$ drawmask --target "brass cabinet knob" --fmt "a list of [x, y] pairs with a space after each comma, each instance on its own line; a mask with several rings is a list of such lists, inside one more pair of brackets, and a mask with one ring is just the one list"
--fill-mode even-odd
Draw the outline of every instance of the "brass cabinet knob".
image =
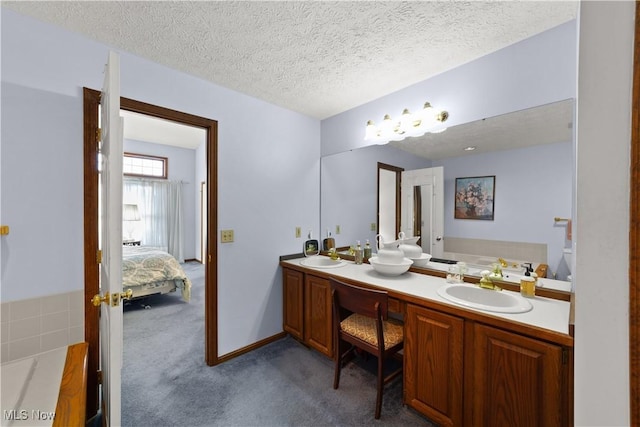
[[132, 298], [133, 294], [133, 293], [132, 289], [128, 289], [124, 292], [120, 293], [121, 300], [122, 299], [129, 300]]

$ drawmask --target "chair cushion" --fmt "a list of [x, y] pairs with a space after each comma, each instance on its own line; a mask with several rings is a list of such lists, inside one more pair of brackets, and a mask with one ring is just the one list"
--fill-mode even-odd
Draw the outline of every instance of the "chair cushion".
[[[374, 346], [378, 346], [376, 328], [376, 320], [359, 314], [352, 314], [340, 323], [341, 329], [348, 334], [356, 337]], [[383, 322], [383, 328], [384, 346], [385, 350], [403, 341], [403, 324], [397, 320], [391, 318]]]

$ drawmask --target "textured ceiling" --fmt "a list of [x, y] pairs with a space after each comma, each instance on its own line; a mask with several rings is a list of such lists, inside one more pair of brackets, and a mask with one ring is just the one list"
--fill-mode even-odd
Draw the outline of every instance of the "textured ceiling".
[[191, 149], [196, 149], [202, 144], [206, 142], [206, 131], [204, 128], [187, 125], [125, 110], [121, 110], [120, 114], [124, 119], [124, 124], [123, 135], [125, 139], [168, 145]]
[[286, 1], [250, 2], [232, 1], [120, 2], [110, 1], [12, 2], [2, 1], [2, 6], [84, 35], [106, 44], [283, 107], [320, 119], [332, 116], [428, 78], [575, 18], [577, 11], [577, 1], [547, 1], [535, 2], [513, 1], [495, 2], [424, 1], [404, 2], [366, 1], [350, 2]]

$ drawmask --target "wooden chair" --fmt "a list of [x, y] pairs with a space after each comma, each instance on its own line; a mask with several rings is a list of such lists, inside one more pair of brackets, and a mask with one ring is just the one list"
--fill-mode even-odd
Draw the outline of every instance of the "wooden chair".
[[[330, 278], [333, 312], [333, 323], [335, 358], [334, 389], [338, 389], [342, 365], [352, 359], [356, 349], [362, 350], [377, 357], [377, 396], [375, 412], [375, 418], [379, 420], [381, 412], [383, 389], [386, 384], [402, 372], [402, 366], [385, 377], [384, 372], [385, 360], [391, 357], [398, 357], [398, 351], [403, 348], [403, 324], [399, 321], [388, 317], [388, 297], [387, 292], [368, 289], [347, 284]], [[350, 344], [349, 348], [343, 352], [340, 343], [346, 343]]]

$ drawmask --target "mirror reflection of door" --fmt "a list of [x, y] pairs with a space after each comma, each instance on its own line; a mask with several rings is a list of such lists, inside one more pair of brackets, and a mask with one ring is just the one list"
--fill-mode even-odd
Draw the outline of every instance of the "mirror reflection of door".
[[431, 214], [433, 191], [433, 186], [429, 185], [423, 185], [421, 186], [414, 186], [414, 192], [413, 196], [414, 200], [414, 215], [413, 222], [414, 236], [420, 237], [417, 243], [421, 246], [424, 253], [431, 253], [430, 241], [432, 241], [431, 224], [432, 215]]
[[420, 236], [419, 244], [422, 248], [424, 253], [428, 253], [435, 257], [442, 257], [444, 249], [443, 233], [444, 229], [444, 174], [443, 167], [436, 167], [402, 172], [401, 183], [401, 230], [408, 236]]
[[383, 241], [389, 242], [397, 239], [398, 234], [400, 230], [400, 174], [404, 169], [378, 162], [378, 228], [377, 232], [382, 236]]

